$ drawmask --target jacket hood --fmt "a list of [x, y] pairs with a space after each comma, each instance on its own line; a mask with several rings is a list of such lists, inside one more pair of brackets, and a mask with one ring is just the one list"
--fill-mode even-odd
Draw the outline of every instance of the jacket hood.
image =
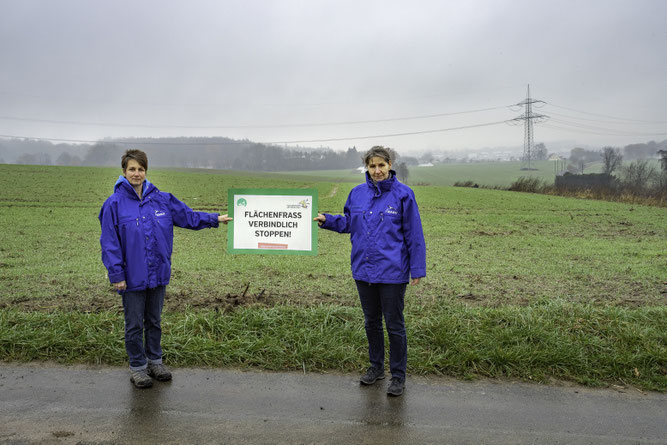
[[[119, 175], [119, 177], [114, 186], [114, 192], [119, 192], [117, 191], [122, 190], [131, 195], [137, 196], [132, 185], [129, 182], [123, 175]], [[149, 193], [156, 189], [154, 185], [147, 180], [149, 179], [145, 179], [142, 185], [142, 195], [145, 196]]]
[[389, 178], [379, 182], [374, 182], [367, 170], [366, 175], [366, 182], [369, 187], [375, 191], [375, 196], [379, 196], [383, 193], [389, 191], [397, 181], [396, 174], [395, 170], [389, 170]]

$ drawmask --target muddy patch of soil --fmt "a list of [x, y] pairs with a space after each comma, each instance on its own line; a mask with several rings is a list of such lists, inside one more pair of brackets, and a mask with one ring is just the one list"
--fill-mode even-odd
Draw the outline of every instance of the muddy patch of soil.
[[165, 310], [176, 311], [182, 311], [187, 308], [204, 309], [212, 309], [218, 311], [223, 311], [232, 310], [237, 307], [254, 305], [267, 306], [273, 306], [272, 298], [264, 288], [258, 291], [250, 291], [249, 284], [241, 294], [228, 293], [224, 295], [203, 295], [193, 294], [183, 291], [171, 293], [167, 290], [167, 295], [165, 299]]
[[[183, 291], [171, 292], [168, 286], [165, 298], [164, 311], [182, 312], [186, 309], [212, 309], [218, 311], [229, 311], [241, 306], [257, 305], [269, 307], [274, 305], [273, 299], [264, 288], [257, 291], [251, 291], [247, 285], [245, 290], [238, 294], [231, 293], [221, 294], [209, 294], [205, 295]], [[106, 294], [94, 296], [87, 299], [80, 299], [76, 301], [70, 297], [56, 296], [46, 299], [42, 298], [32, 299], [27, 297], [19, 298], [6, 302], [0, 303], [0, 309], [14, 308], [24, 311], [38, 311], [42, 312], [63, 311], [76, 311], [85, 313], [116, 312], [123, 312], [122, 299], [116, 292], [110, 289]]]

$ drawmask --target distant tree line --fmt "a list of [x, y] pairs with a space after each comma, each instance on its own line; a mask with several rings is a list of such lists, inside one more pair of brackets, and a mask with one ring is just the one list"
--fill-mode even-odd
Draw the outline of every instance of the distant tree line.
[[[604, 147], [601, 151], [587, 150], [580, 148], [574, 148], [571, 152], [568, 169], [569, 173], [579, 173], [578, 177], [568, 177], [556, 178], [556, 187], [562, 189], [582, 190], [580, 189], [597, 190], [602, 194], [611, 195], [627, 194], [634, 196], [645, 196], [658, 197], [663, 201], [667, 195], [667, 172], [664, 168], [660, 169], [652, 160], [657, 158], [667, 147], [667, 141], [658, 142], [653, 141], [643, 144], [629, 144], [622, 149], [613, 147]], [[602, 172], [598, 174], [583, 174], [586, 164], [602, 162]], [[631, 162], [624, 164], [624, 160]]]
[[[640, 202], [644, 204], [663, 206], [667, 205], [667, 140], [657, 143], [652, 141], [645, 144], [632, 144], [623, 148], [605, 147], [601, 150], [588, 150], [581, 148], [571, 149], [569, 171], [557, 175], [553, 184], [534, 176], [520, 177], [505, 190], [537, 193], [541, 193], [630, 202]], [[583, 174], [584, 165], [593, 163], [602, 164], [601, 173]], [[506, 189], [502, 187], [481, 186], [471, 181], [459, 181], [453, 185], [461, 187], [477, 187]], [[626, 164], [622, 162], [627, 158], [631, 161]], [[661, 157], [660, 165], [654, 161]]]
[[615, 170], [620, 168], [622, 160], [630, 161], [650, 159], [658, 159], [658, 151], [667, 149], [667, 140], [660, 142], [651, 141], [646, 143], [639, 143], [627, 145], [623, 149], [615, 147], [604, 147], [600, 150], [588, 150], [578, 147], [572, 149], [570, 153], [568, 170], [571, 173], [583, 173], [587, 164], [599, 163], [602, 159], [604, 163], [605, 172], [610, 174]]
[[118, 166], [121, 155], [128, 148], [139, 148], [145, 151], [149, 157], [150, 166], [270, 171], [336, 169], [357, 168], [362, 164], [361, 154], [354, 146], [341, 153], [328, 148], [286, 148], [281, 146], [260, 144], [245, 140], [240, 141], [224, 138], [137, 138], [133, 139], [124, 139], [122, 144], [111, 140], [90, 144], [53, 144], [42, 141], [16, 139], [10, 140], [0, 140], [0, 157], [11, 159], [11, 155], [15, 154], [15, 163], [28, 164], [81, 166]]
[[[648, 197], [663, 203], [667, 197], [667, 164], [663, 163], [661, 168], [652, 160], [657, 158], [659, 153], [664, 153], [667, 141], [657, 143], [653, 141], [645, 144], [631, 144], [622, 149], [613, 147], [604, 147], [601, 152], [576, 148], [571, 151], [570, 162], [570, 173], [581, 173], [577, 175], [563, 176], [556, 178], [555, 186], [557, 190], [575, 191], [584, 190], [609, 198], [621, 196]], [[602, 161], [601, 173], [595, 174], [583, 174], [585, 163], [596, 163]], [[629, 164], [624, 164], [623, 160], [630, 160]]]
[[[329, 149], [296, 149], [265, 145], [248, 141], [237, 141], [221, 138], [175, 138], [171, 139], [138, 140], [136, 146], [145, 151], [149, 157], [150, 165], [172, 167], [227, 169], [257, 171], [279, 171], [357, 168], [361, 163], [361, 153], [357, 152], [356, 147], [349, 148], [346, 152], [339, 152]], [[103, 142], [91, 146], [82, 161], [81, 165], [117, 165], [121, 155], [130, 144], [121, 145], [111, 142]]]
[[[310, 170], [355, 168], [361, 165], [361, 153], [354, 146], [341, 153], [328, 148], [299, 147], [295, 148], [261, 144], [246, 140], [239, 141], [226, 138], [180, 137], [176, 138], [145, 138], [123, 139], [123, 144], [111, 139], [91, 144], [54, 143], [39, 140], [21, 139], [0, 139], [0, 161], [27, 164], [83, 166], [117, 166], [121, 155], [128, 148], [140, 148], [148, 153], [151, 166], [206, 168], [263, 171]], [[667, 140], [658, 143], [654, 141], [627, 145], [623, 148], [606, 147], [601, 150], [589, 150], [577, 147], [571, 150], [568, 169], [572, 173], [582, 173], [587, 165], [600, 162], [609, 148], [621, 159], [629, 161], [658, 158], [657, 151], [667, 149]], [[404, 163], [405, 167], [433, 161], [434, 157], [429, 151], [420, 157], [402, 156], [397, 158], [395, 164]], [[537, 143], [530, 157], [535, 160], [547, 159], [547, 148], [544, 143]]]

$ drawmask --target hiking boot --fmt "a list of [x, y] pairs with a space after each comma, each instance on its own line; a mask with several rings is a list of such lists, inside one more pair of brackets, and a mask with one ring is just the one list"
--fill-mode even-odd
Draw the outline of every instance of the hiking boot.
[[134, 371], [131, 370], [131, 376], [130, 381], [138, 388], [148, 388], [152, 387], [153, 383], [152, 379], [150, 378], [145, 369], [142, 370]]
[[360, 382], [364, 385], [370, 385], [374, 383], [378, 380], [381, 380], [385, 378], [384, 369], [380, 369], [373, 367], [369, 367], [365, 375], [360, 378]]
[[403, 393], [405, 385], [404, 380], [397, 377], [392, 377], [391, 380], [390, 384], [386, 393], [390, 396], [399, 396]]
[[159, 381], [168, 381], [172, 379], [172, 375], [170, 371], [162, 364], [150, 364], [149, 362], [147, 369], [148, 375], [154, 378]]

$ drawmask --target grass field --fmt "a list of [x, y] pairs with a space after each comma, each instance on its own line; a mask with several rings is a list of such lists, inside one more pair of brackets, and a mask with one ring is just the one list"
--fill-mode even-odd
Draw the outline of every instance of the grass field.
[[[443, 164], [437, 164], [432, 167], [425, 167], [409, 166], [408, 184], [415, 185], [450, 186], [457, 182], [471, 181], [485, 186], [496, 187], [507, 187], [519, 177], [536, 177], [550, 184], [554, 182], [555, 173], [554, 168], [554, 163], [550, 161], [538, 161], [534, 163], [535, 170], [521, 170], [521, 162], [490, 162]], [[277, 175], [308, 181], [354, 182], [358, 184], [363, 178], [363, 174], [355, 170], [324, 170], [310, 173], [296, 172], [289, 172], [277, 173]], [[598, 168], [591, 168], [591, 172], [597, 172]]]
[[[408, 185], [451, 186], [458, 182], [472, 181], [480, 186], [507, 188], [515, 181], [521, 177], [532, 177], [537, 178], [548, 185], [553, 185], [556, 173], [554, 161], [537, 161], [533, 163], [534, 170], [521, 170], [522, 162], [486, 162], [443, 164], [437, 164], [432, 167], [425, 167], [409, 166]], [[363, 174], [356, 170], [325, 170], [307, 173], [301, 172], [282, 172], [274, 174], [282, 177], [286, 177], [303, 181], [316, 181], [349, 182], [357, 183], [363, 179]], [[600, 173], [602, 168], [602, 162], [587, 164], [584, 173]], [[657, 160], [650, 160], [651, 165], [659, 171], [661, 163]]]
[[[492, 190], [415, 185], [427, 242], [427, 279], [407, 292], [406, 310], [410, 347], [409, 372], [467, 376], [506, 376], [543, 381], [558, 377], [589, 384], [625, 383], [665, 391], [667, 381], [667, 209]], [[174, 268], [165, 308], [165, 358], [174, 365], [257, 366], [261, 368], [359, 371], [366, 365], [363, 321], [349, 267], [349, 237], [320, 230], [318, 257], [226, 255], [226, 228], [194, 232], [175, 228]], [[98, 211], [111, 191], [120, 169], [0, 165], [0, 357], [9, 360], [49, 359], [67, 362], [125, 363], [120, 300], [111, 290], [100, 260]], [[149, 179], [160, 188], [172, 193], [197, 210], [226, 212], [227, 188], [270, 187], [317, 188], [321, 212], [339, 213], [354, 182], [333, 182], [321, 171], [306, 175], [248, 174], [214, 171], [149, 171]]]

